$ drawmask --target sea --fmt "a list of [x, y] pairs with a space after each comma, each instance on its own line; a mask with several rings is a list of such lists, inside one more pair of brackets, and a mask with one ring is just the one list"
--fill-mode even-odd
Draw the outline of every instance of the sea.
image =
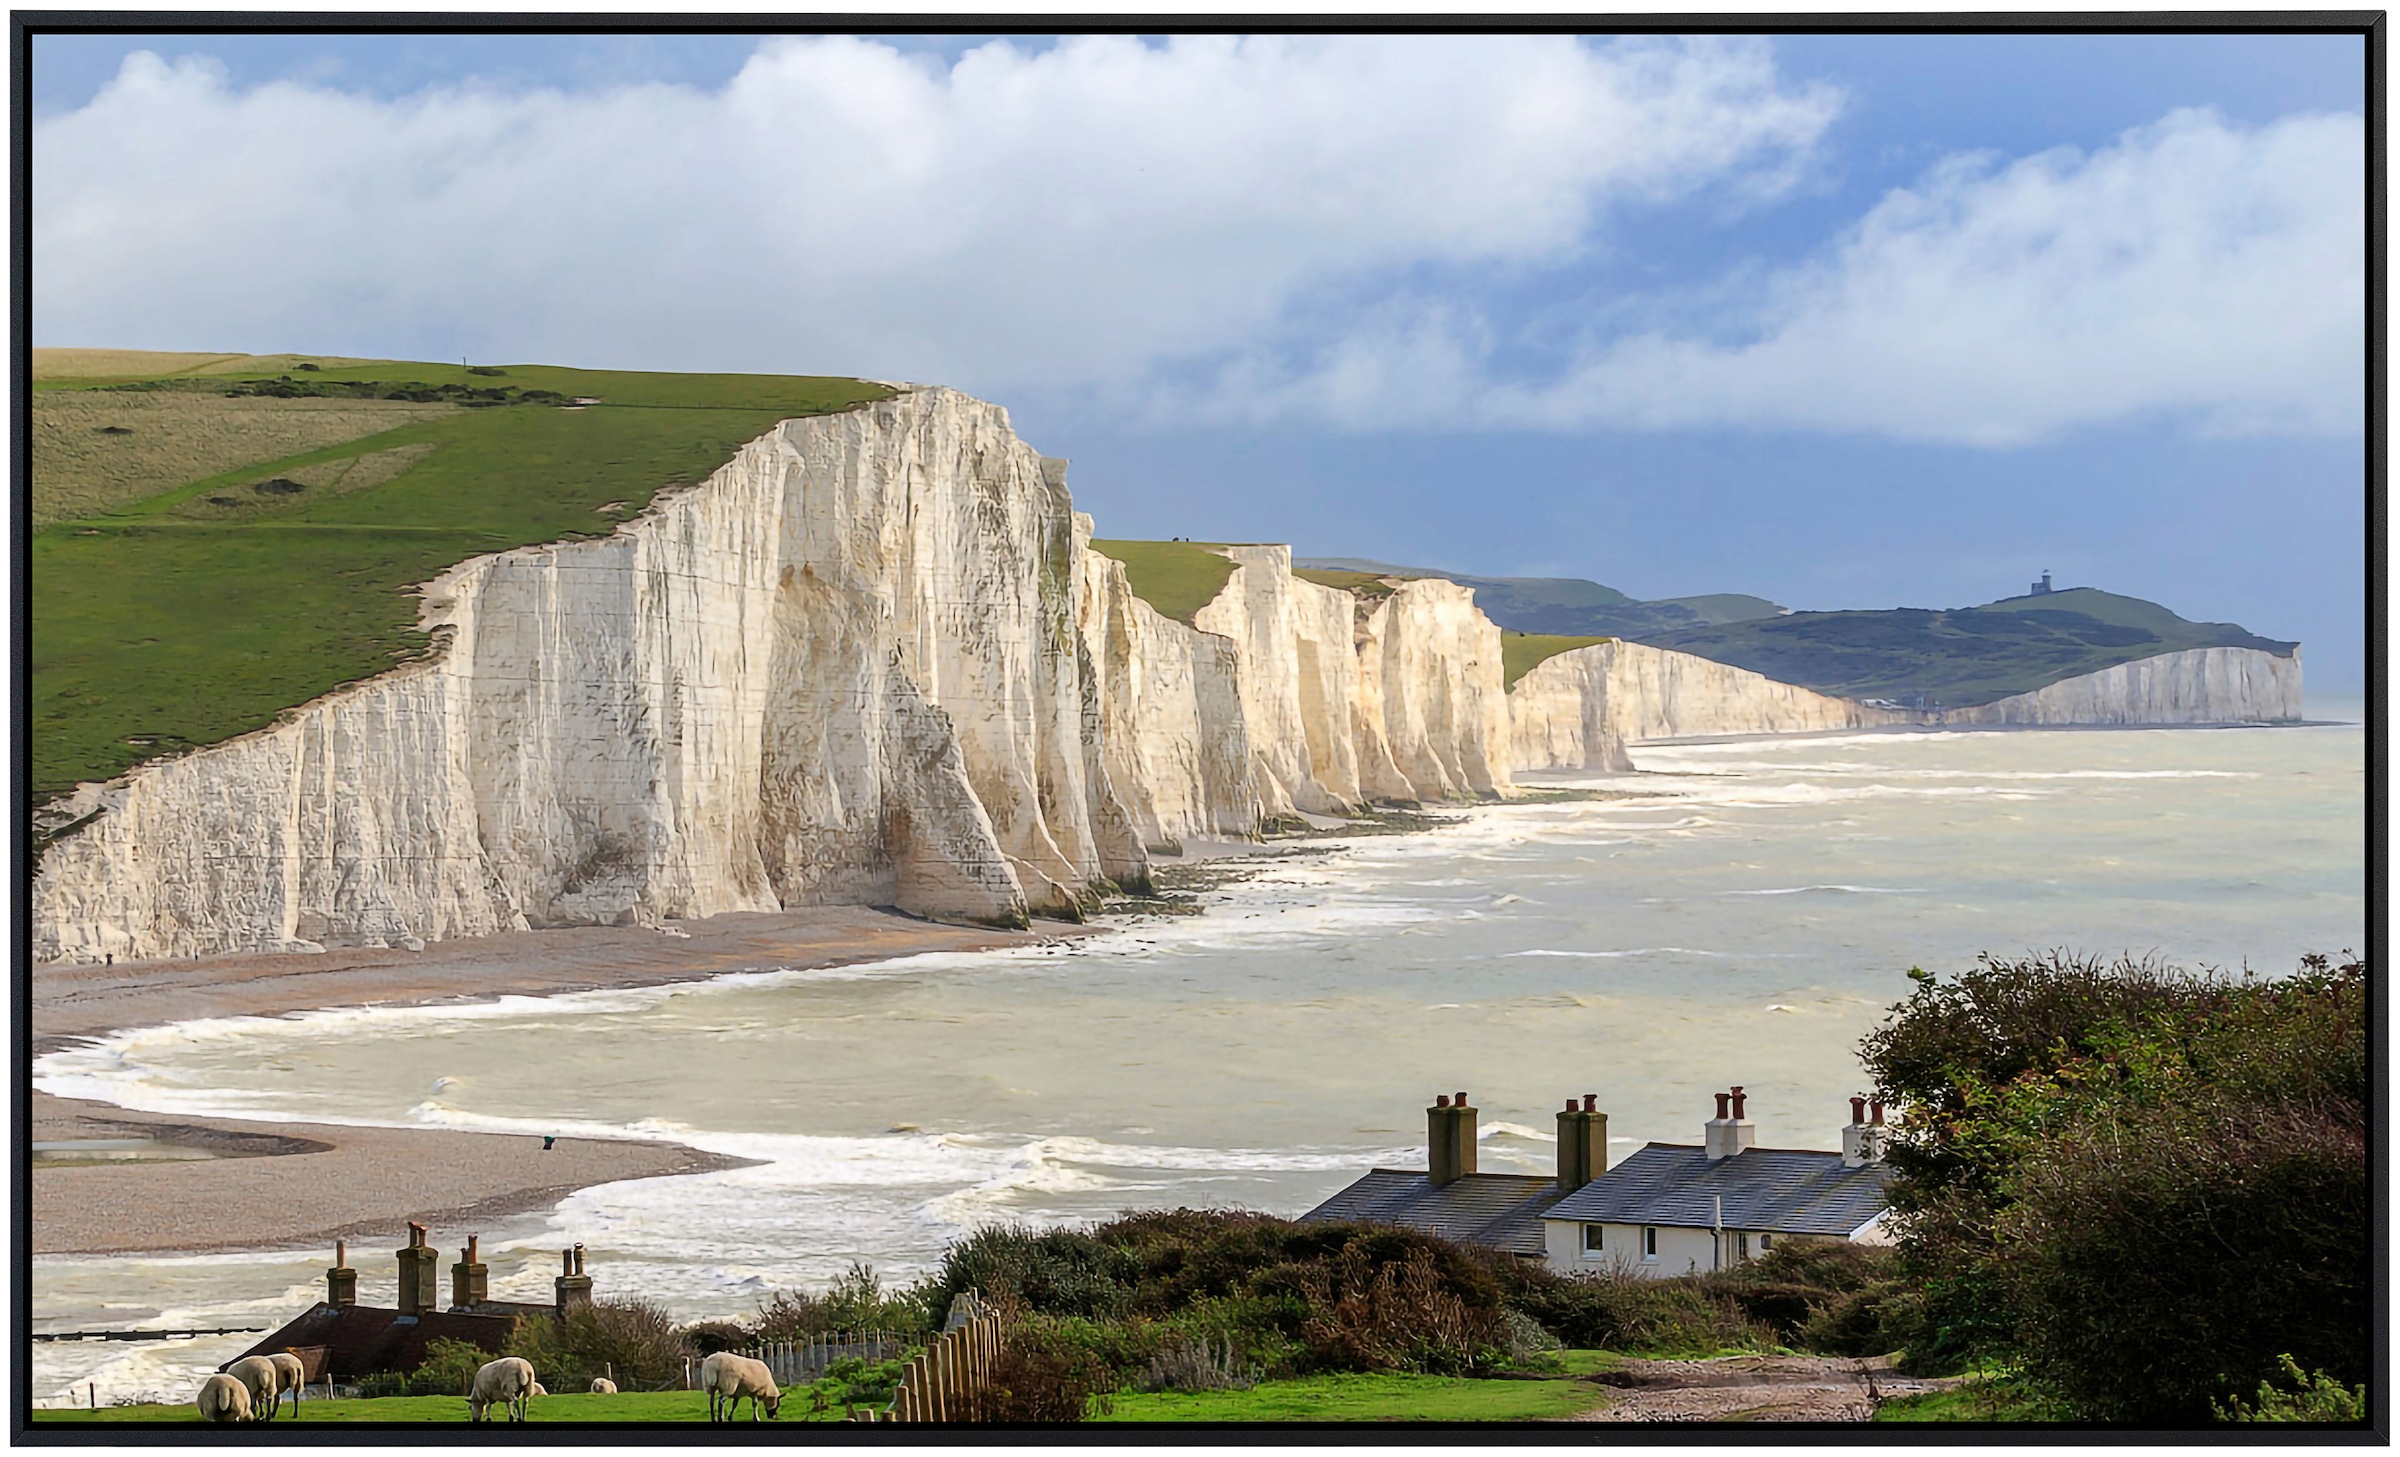
[[[934, 1268], [948, 1243], [984, 1224], [1089, 1222], [1139, 1208], [1238, 1207], [1294, 1216], [1373, 1166], [1423, 1167], [1424, 1109], [1438, 1093], [1467, 1091], [1479, 1112], [1482, 1169], [1550, 1172], [1552, 1111], [1589, 1092], [1608, 1113], [1615, 1156], [1651, 1140], [1697, 1142], [1715, 1092], [1741, 1084], [1764, 1146], [1835, 1148], [1851, 1094], [1866, 1090], [1857, 1045], [1910, 992], [1912, 967], [1949, 977], [1990, 956], [2066, 951], [2274, 976], [2309, 954], [2367, 949], [2364, 705], [2313, 701], [2309, 726], [2170, 730], [1895, 731], [1638, 747], [1632, 777], [1541, 776], [1535, 787], [1573, 793], [1462, 809], [1430, 831], [1309, 841], [1250, 859], [1193, 914], [1124, 916], [1092, 936], [1006, 952], [926, 955], [834, 970], [759, 970], [676, 987], [176, 1024], [41, 1058], [37, 1086], [144, 1109], [584, 1138], [667, 1138], [759, 1162], [714, 1174], [607, 1184], [479, 1230], [496, 1297], [547, 1301], [560, 1247], [581, 1241], [599, 1295], [654, 1300], [682, 1319], [746, 1315], [779, 1289], [821, 1289], [857, 1263], [898, 1284]], [[34, 1329], [274, 1327], [318, 1299], [330, 1250], [154, 1258], [46, 1257], [33, 1262]], [[190, 1394], [199, 1376], [256, 1336], [35, 1344], [33, 1394], [46, 1405]], [[359, 1240], [362, 1302], [390, 1304], [397, 1280], [381, 1245]], [[446, 1252], [471, 1231], [435, 1229]]]

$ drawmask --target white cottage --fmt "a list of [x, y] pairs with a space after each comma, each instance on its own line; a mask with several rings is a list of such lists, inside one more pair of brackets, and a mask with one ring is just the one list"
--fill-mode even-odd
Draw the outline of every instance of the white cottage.
[[1706, 1121], [1700, 1146], [1652, 1142], [1542, 1210], [1545, 1261], [1561, 1274], [1608, 1268], [1661, 1277], [1729, 1268], [1764, 1254], [1782, 1240], [1833, 1240], [1886, 1244], [1884, 1191], [1892, 1176], [1882, 1159], [1886, 1131], [1882, 1103], [1854, 1097], [1840, 1152], [1758, 1148], [1741, 1087], [1717, 1098], [1717, 1117]]

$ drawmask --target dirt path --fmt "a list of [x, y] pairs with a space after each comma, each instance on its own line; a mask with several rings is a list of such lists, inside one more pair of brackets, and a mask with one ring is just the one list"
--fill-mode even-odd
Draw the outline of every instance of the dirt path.
[[1887, 1357], [1736, 1356], [1706, 1360], [1630, 1360], [1591, 1379], [1621, 1392], [1606, 1405], [1568, 1420], [1602, 1422], [1715, 1422], [1738, 1421], [1857, 1422], [1870, 1421], [1878, 1401], [1956, 1386], [1958, 1378], [1918, 1378], [1895, 1374]]

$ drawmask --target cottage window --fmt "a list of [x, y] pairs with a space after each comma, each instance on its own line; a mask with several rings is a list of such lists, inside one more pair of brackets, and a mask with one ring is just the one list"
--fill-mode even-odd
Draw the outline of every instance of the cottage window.
[[1642, 1255], [1645, 1260], [1655, 1260], [1657, 1256], [1657, 1234], [1656, 1227], [1642, 1227]]
[[1750, 1254], [1749, 1243], [1749, 1236], [1745, 1233], [1736, 1233], [1735, 1238], [1735, 1247], [1736, 1259], [1747, 1260]]
[[1762, 1233], [1759, 1237], [1759, 1248], [1763, 1252], [1772, 1248], [1772, 1234]]
[[1588, 1255], [1600, 1253], [1603, 1249], [1603, 1226], [1599, 1224], [1583, 1224], [1583, 1250]]

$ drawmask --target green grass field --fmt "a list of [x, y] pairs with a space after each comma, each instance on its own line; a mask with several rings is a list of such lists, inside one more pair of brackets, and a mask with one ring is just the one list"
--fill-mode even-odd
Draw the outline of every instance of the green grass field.
[[[457, 365], [382, 362], [294, 375], [309, 382], [365, 380], [546, 390], [601, 401], [586, 409], [524, 404], [468, 410], [183, 483], [108, 512], [50, 524], [31, 538], [33, 777], [36, 804], [86, 781], [112, 777], [144, 759], [222, 741], [269, 724], [282, 712], [423, 651], [413, 588], [466, 558], [515, 547], [607, 533], [667, 486], [700, 480], [780, 419], [845, 410], [890, 391], [850, 379], [600, 372], [538, 366], [464, 369]], [[412, 466], [368, 488], [269, 496], [257, 484], [311, 473], [338, 480], [341, 461], [414, 446]], [[177, 392], [219, 390], [250, 376], [224, 373], [161, 386]]]
[[1190, 625], [1194, 614], [1221, 593], [1236, 565], [1220, 551], [1223, 544], [1113, 540], [1092, 540], [1091, 548], [1126, 565], [1128, 583], [1135, 594], [1161, 614]]
[[2056, 1413], [2007, 1375], [1971, 1379], [1956, 1388], [1887, 1400], [1876, 1409], [1874, 1420], [1878, 1422], [1907, 1423], [2020, 1423], [2058, 1420]]
[[1562, 1418], [1605, 1403], [1611, 1393], [1605, 1387], [1572, 1378], [1529, 1380], [1456, 1378], [1409, 1375], [1328, 1375], [1261, 1383], [1251, 1390], [1198, 1393], [1118, 1393], [1110, 1398], [1110, 1411], [1093, 1419], [1108, 1422], [1271, 1422], [1520, 1421]]
[[1596, 637], [1522, 633], [1503, 630], [1504, 685], [1511, 690], [1523, 676], [1548, 658], [1561, 653], [1613, 640], [1605, 637]]

